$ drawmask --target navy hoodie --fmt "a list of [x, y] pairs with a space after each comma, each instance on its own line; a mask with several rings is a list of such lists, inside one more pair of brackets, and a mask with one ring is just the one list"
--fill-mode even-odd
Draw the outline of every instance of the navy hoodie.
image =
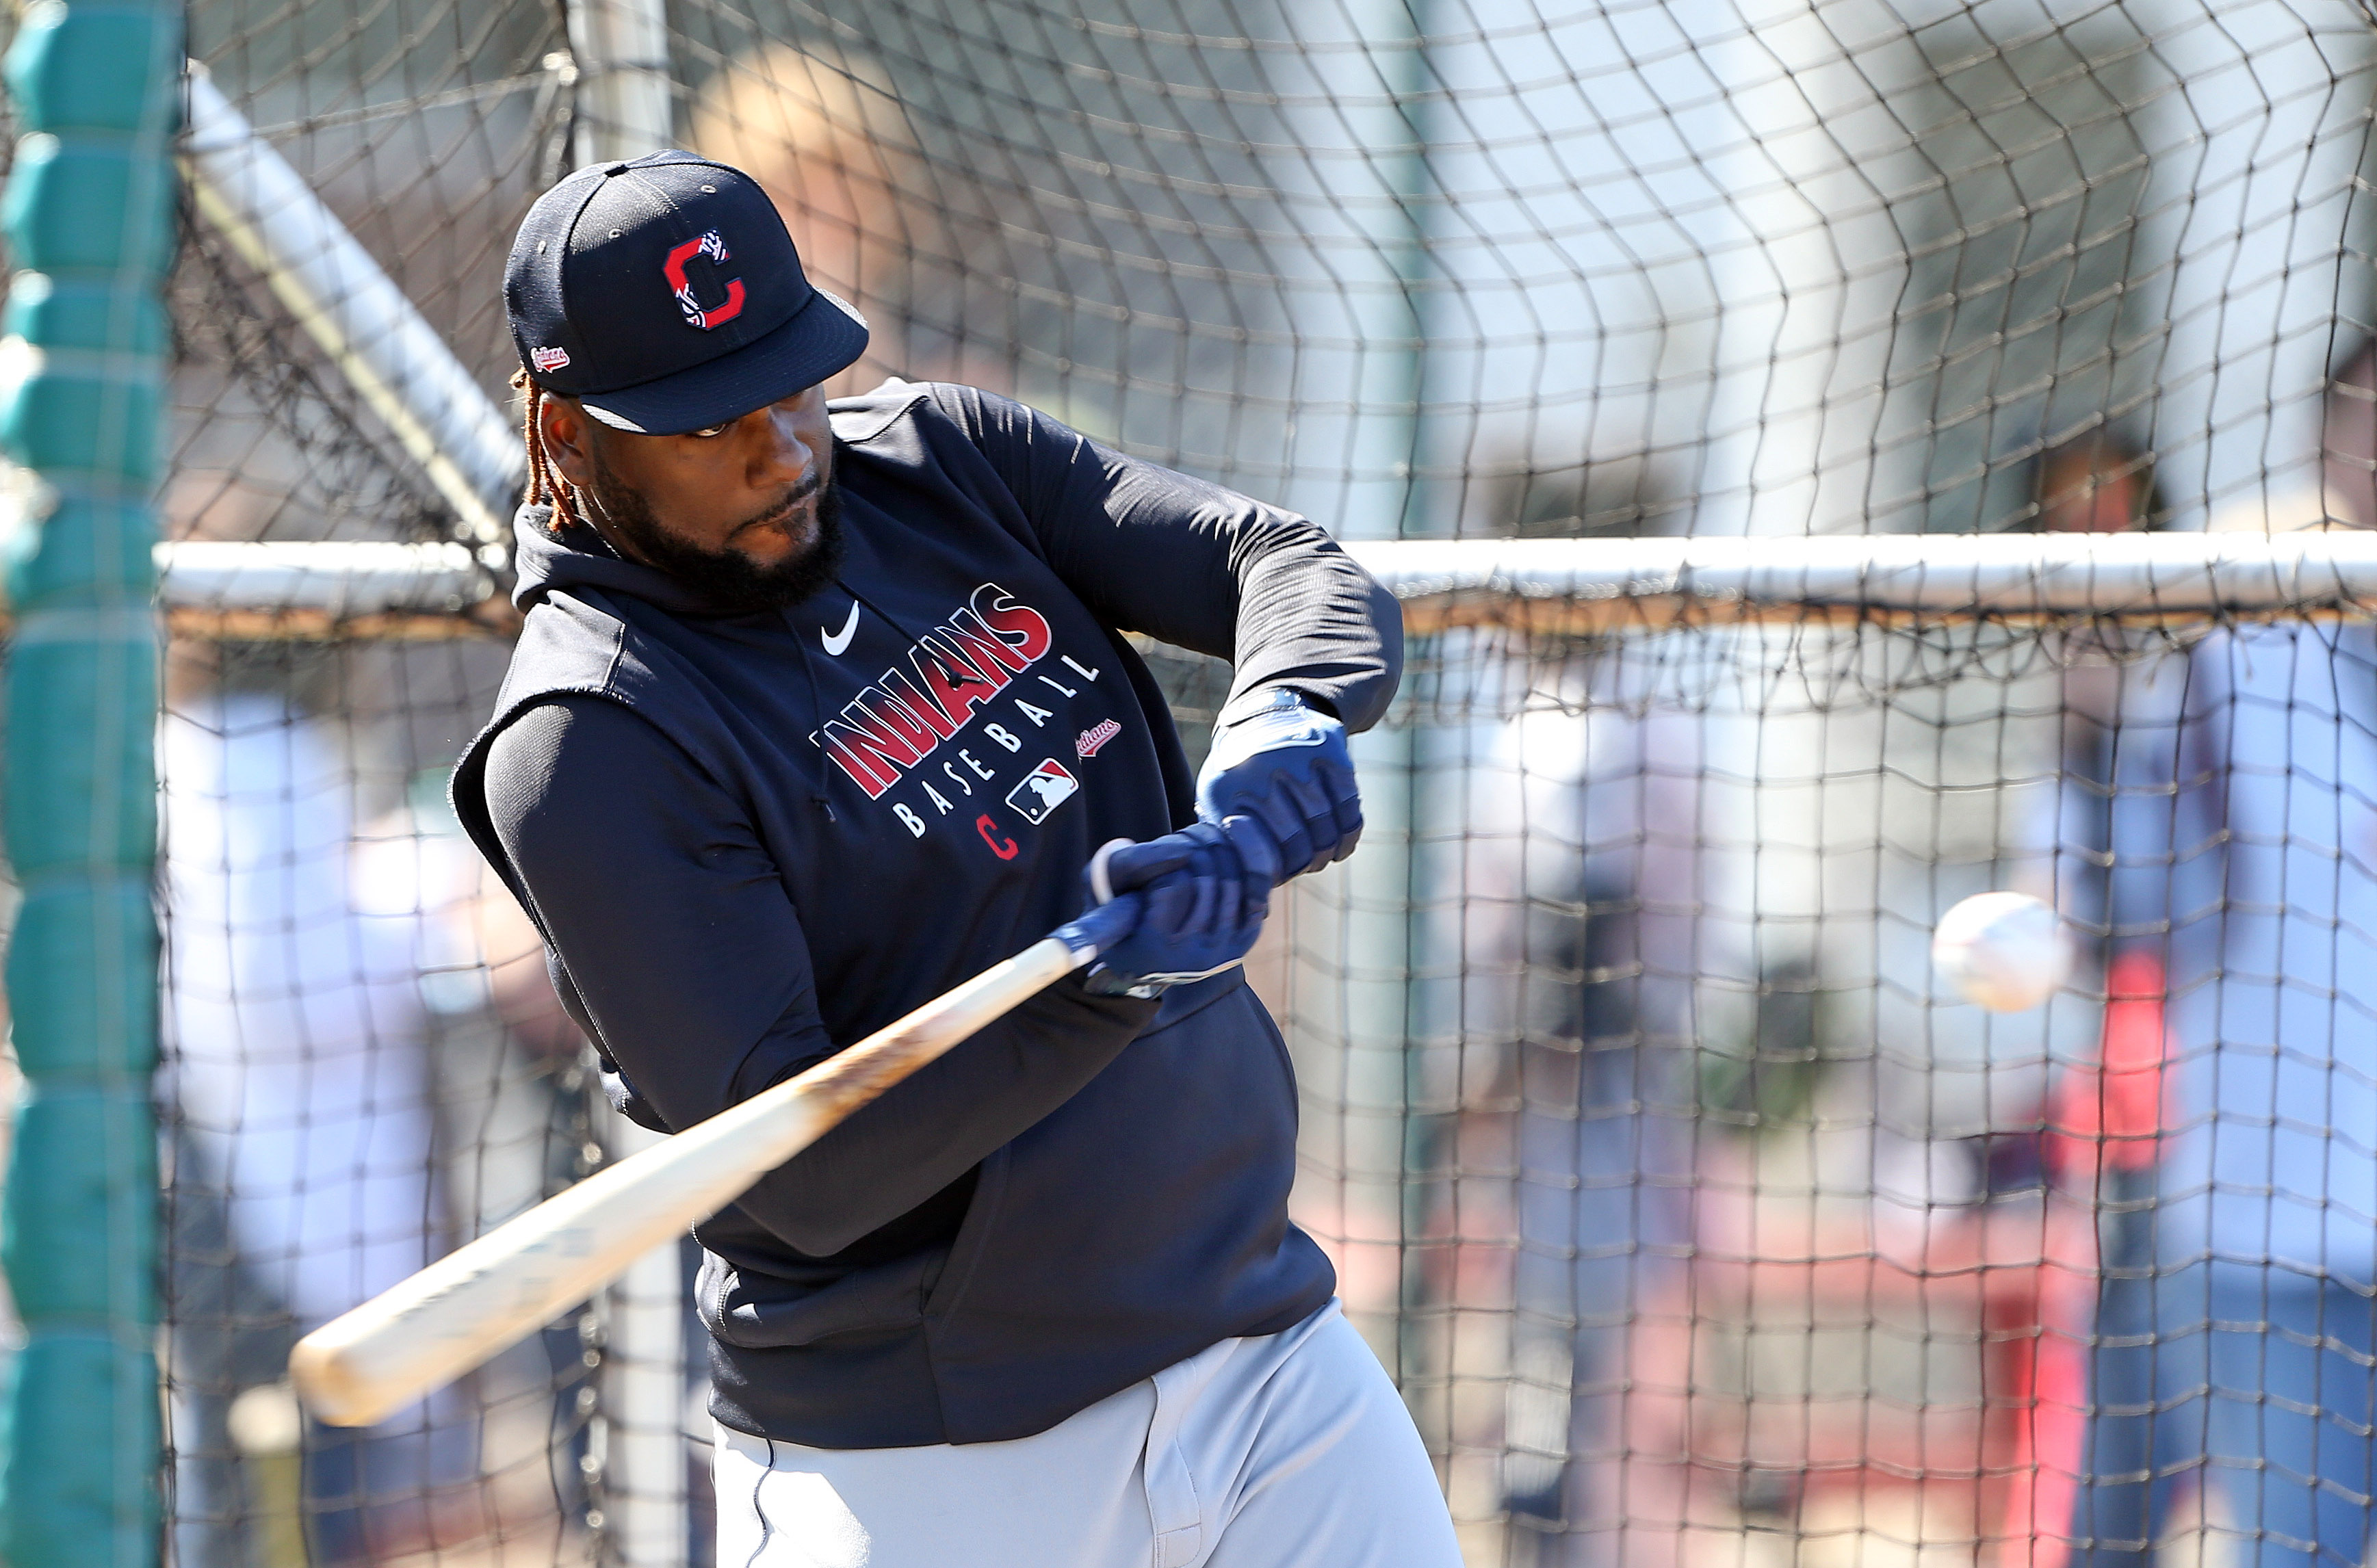
[[[1385, 708], [1400, 667], [1400, 618], [1393, 600], [1308, 520], [1109, 450], [1021, 406], [967, 387], [897, 383], [831, 407], [848, 554], [833, 586], [782, 612], [719, 614], [665, 574], [617, 558], [590, 529], [553, 535], [542, 508], [519, 520], [522, 633], [495, 715], [455, 771], [457, 812], [543, 932], [557, 990], [601, 1053], [615, 1100], [646, 1126], [681, 1129], [798, 1072], [1033, 941], [1080, 910], [1081, 866], [1099, 842], [1161, 836], [1193, 817], [1192, 782], [1161, 693], [1120, 634], [1132, 630], [1235, 662], [1234, 707], [1288, 687], [1364, 729]], [[876, 1447], [1026, 1437], [1222, 1338], [1284, 1330], [1327, 1301], [1334, 1277], [1318, 1247], [1286, 1220], [1296, 1117], [1292, 1070], [1274, 1024], [1236, 970], [1142, 1003], [1062, 981], [895, 1087], [696, 1229], [706, 1253], [698, 1305], [713, 1338], [713, 1414], [735, 1430], [822, 1447]]]

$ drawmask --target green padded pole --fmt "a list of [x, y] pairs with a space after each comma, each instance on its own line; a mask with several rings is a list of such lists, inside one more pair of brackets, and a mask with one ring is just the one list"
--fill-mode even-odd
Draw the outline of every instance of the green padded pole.
[[0, 205], [13, 273], [0, 316], [0, 452], [26, 473], [0, 524], [15, 627], [6, 662], [5, 824], [7, 852], [25, 896], [6, 961], [14, 1043], [28, 1086], [16, 1115], [0, 1253], [27, 1336], [9, 1390], [0, 1555], [11, 1568], [155, 1564], [161, 1547], [156, 1144], [150, 1082], [157, 1051], [157, 936], [153, 901], [157, 649], [150, 566], [168, 334], [161, 295], [174, 245], [173, 135], [180, 116], [181, 6], [42, 1], [27, 8], [4, 68], [21, 135]]

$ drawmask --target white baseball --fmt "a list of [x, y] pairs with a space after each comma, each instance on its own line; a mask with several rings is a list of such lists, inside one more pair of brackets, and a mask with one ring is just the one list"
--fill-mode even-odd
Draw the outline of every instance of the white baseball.
[[1954, 905], [1937, 923], [1932, 946], [1933, 962], [1968, 1001], [1993, 1011], [2016, 1012], [2037, 1006], [2052, 994], [2067, 975], [2070, 955], [2056, 911], [2043, 901], [2020, 892], [1998, 891], [1973, 896]]

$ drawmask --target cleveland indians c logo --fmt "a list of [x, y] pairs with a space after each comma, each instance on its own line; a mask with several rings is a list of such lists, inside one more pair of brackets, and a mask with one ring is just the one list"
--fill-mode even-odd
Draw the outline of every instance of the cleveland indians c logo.
[[685, 266], [697, 255], [705, 255], [721, 264], [730, 258], [721, 233], [714, 229], [697, 239], [680, 244], [669, 252], [663, 265], [664, 274], [689, 325], [699, 329], [712, 329], [739, 315], [746, 299], [745, 286], [739, 278], [726, 280], [727, 295], [723, 303], [705, 309], [695, 298]]

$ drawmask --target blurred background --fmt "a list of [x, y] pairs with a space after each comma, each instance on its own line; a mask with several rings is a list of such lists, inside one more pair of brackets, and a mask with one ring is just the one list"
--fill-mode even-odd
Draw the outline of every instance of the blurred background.
[[[2368, 1531], [2370, 1397], [2223, 1371], [2221, 1289], [2260, 1289], [2248, 1325], [2368, 1368], [2377, 1265], [2377, 1051], [2364, 955], [2373, 661], [2359, 623], [1840, 615], [1421, 628], [1396, 715], [1357, 751], [1371, 826], [1359, 856], [1283, 894], [1252, 968], [1295, 1052], [1305, 1111], [1297, 1217], [1337, 1258], [1347, 1311], [1405, 1391], [1475, 1565], [2062, 1563], [2072, 1556], [2359, 1562]], [[2335, 529], [2377, 524], [2368, 174], [2377, 24], [2347, 0], [190, 0], [188, 53], [510, 418], [501, 261], [529, 201], [569, 168], [674, 142], [741, 165], [773, 193], [815, 277], [870, 317], [874, 347], [833, 388], [954, 378], [1025, 399], [1102, 441], [1307, 513], [1347, 540]], [[308, 1425], [281, 1381], [291, 1339], [627, 1148], [548, 992], [535, 936], [446, 813], [445, 771], [491, 707], [508, 649], [484, 616], [380, 626], [183, 628], [167, 645], [163, 727], [170, 1553], [178, 1564], [707, 1562], [707, 1427], [682, 1260], [666, 1258], [441, 1396], [360, 1436]], [[471, 524], [230, 227], [188, 199], [176, 275], [166, 528], [175, 540], [442, 540]], [[1949, 904], [1992, 887], [2055, 900], [2076, 963], [2045, 1007], [1985, 1015], [1933, 976], [1929, 930]], [[1225, 684], [1221, 666], [1149, 644], [1194, 754]], [[2312, 1434], [2223, 1438], [2221, 1402], [2296, 1410]]]

